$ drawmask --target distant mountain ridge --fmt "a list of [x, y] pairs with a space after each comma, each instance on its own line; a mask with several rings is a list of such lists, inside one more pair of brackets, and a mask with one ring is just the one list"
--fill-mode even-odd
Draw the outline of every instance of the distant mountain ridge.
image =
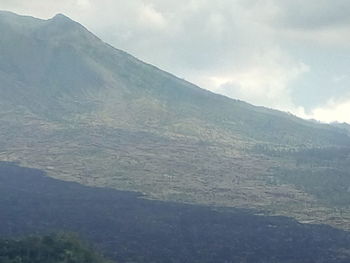
[[343, 123], [338, 122], [334, 122], [330, 124], [333, 126], [341, 129], [347, 133], [350, 134], [350, 124], [348, 123], [343, 122]]
[[[103, 42], [81, 25], [60, 14], [48, 20], [43, 20], [0, 11], [0, 147], [1, 145], [0, 161], [19, 161], [30, 167], [44, 169], [50, 176], [95, 185], [106, 185], [121, 189], [140, 191], [154, 198], [227, 206], [242, 206], [295, 215], [300, 207], [287, 207], [285, 204], [310, 202], [316, 209], [325, 207], [311, 189], [300, 187], [296, 181], [282, 181], [275, 173], [279, 169], [297, 169], [294, 155], [313, 149], [318, 151], [350, 148], [350, 137], [339, 128], [304, 120], [283, 112], [255, 106], [204, 90], [142, 61]], [[283, 198], [275, 198], [282, 194]]]

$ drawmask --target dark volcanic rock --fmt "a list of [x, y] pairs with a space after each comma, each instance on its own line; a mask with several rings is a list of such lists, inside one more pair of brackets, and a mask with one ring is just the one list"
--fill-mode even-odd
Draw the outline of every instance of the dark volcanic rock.
[[129, 260], [133, 262], [262, 262], [270, 263], [295, 262], [322, 262], [326, 263], [339, 262], [349, 262], [350, 234], [324, 225], [306, 225], [284, 217], [275, 217], [257, 216], [243, 210], [223, 211], [215, 211], [207, 207], [148, 200], [143, 199], [135, 193], [117, 191], [112, 189], [87, 187], [74, 183], [60, 181], [46, 177], [44, 173], [38, 170], [19, 167], [8, 163], [1, 163], [0, 168], [0, 236], [15, 236], [34, 233], [45, 233], [53, 231], [74, 231], [91, 240], [111, 256], [121, 262]]

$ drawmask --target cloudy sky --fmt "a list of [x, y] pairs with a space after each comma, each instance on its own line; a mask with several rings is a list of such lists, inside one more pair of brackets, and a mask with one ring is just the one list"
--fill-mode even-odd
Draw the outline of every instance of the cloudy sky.
[[288, 111], [304, 118], [312, 118], [326, 122], [336, 121], [350, 122], [350, 0], [216, 0], [90, 0], [0, 0], [0, 9], [48, 19], [58, 13], [63, 13], [82, 24], [105, 41], [167, 71], [209, 90], [256, 104]]

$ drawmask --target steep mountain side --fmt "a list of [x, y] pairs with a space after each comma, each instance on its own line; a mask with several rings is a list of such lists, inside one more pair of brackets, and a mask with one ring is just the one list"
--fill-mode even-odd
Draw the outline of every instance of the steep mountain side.
[[106, 124], [122, 128], [126, 126], [155, 131], [164, 131], [188, 135], [200, 136], [198, 126], [207, 125], [209, 129], [217, 129], [233, 137], [291, 145], [350, 144], [350, 139], [328, 126], [312, 124], [281, 112], [255, 107], [240, 101], [236, 101], [208, 92], [142, 62], [123, 52], [110, 47], [94, 36], [79, 24], [62, 15], [57, 15], [48, 21], [19, 16], [9, 13], [2, 13], [0, 21], [2, 36], [0, 44], [0, 77], [2, 81], [1, 90], [2, 95], [1, 102], [21, 106], [33, 113], [48, 120], [71, 120], [75, 121], [83, 116], [88, 118], [88, 122], [95, 122], [97, 117]]
[[[141, 191], [153, 198], [218, 205], [248, 207], [280, 214], [292, 215], [301, 219], [314, 218], [315, 213], [307, 214], [309, 210], [323, 212], [317, 220], [344, 226], [344, 222], [336, 222], [327, 216], [334, 214], [333, 207], [340, 205], [343, 210], [348, 191], [343, 186], [350, 183], [346, 161], [349, 155], [350, 137], [339, 128], [300, 119], [287, 113], [256, 106], [209, 92], [143, 62], [122, 51], [116, 49], [103, 42], [79, 24], [60, 14], [49, 20], [41, 20], [0, 11], [0, 148], [0, 160], [21, 162], [26, 166], [44, 169], [50, 176], [89, 184]], [[345, 153], [327, 164], [329, 169], [324, 170], [323, 153], [333, 151]], [[325, 176], [333, 183], [316, 187], [312, 184]], [[304, 162], [298, 161], [307, 151], [316, 152], [315, 157]], [[335, 193], [342, 193], [335, 202], [327, 197]], [[332, 174], [336, 169], [340, 170], [342, 180]], [[342, 211], [338, 219], [346, 218], [347, 214]], [[331, 191], [324, 191], [327, 185], [333, 185]]]

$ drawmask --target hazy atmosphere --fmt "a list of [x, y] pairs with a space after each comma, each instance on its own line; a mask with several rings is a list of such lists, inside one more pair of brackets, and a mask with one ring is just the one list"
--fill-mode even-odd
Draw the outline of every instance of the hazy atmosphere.
[[232, 0], [214, 1], [152, 0], [148, 1], [76, 0], [48, 1], [0, 0], [0, 263], [23, 263], [116, 263], [124, 262], [147, 263], [238, 263], [350, 263], [350, 108], [349, 71], [350, 1]]
[[350, 92], [348, 88], [350, 82], [349, 73], [350, 60], [349, 51], [350, 19], [348, 15], [350, 8], [350, 2], [345, 0], [312, 0], [308, 1], [294, 0], [279, 1], [275, 0], [223, 0], [219, 1], [199, 0], [186, 1], [152, 0], [147, 1], [135, 0], [126, 1], [104, 0], [99, 1], [81, 0], [44, 1], [0, 0], [0, 9], [11, 11], [47, 19], [58, 13], [63, 13], [84, 25], [105, 41], [147, 62], [157, 66], [209, 90], [258, 105], [284, 110], [305, 118], [312, 118], [326, 122], [336, 121], [343, 122], [350, 122]]

